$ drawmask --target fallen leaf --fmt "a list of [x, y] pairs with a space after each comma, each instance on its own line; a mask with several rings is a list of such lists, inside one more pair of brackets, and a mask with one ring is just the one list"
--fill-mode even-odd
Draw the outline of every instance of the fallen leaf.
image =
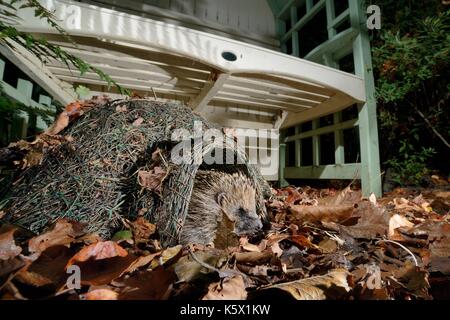
[[437, 272], [441, 272], [441, 273], [446, 275], [450, 275], [450, 237], [445, 238], [438, 241], [434, 241], [429, 247], [430, 251], [430, 267], [431, 271]]
[[402, 267], [394, 270], [392, 280], [397, 280], [402, 286], [408, 290], [408, 292], [420, 298], [429, 299], [430, 297], [428, 291], [430, 285], [428, 279], [428, 272], [417, 267], [409, 263]]
[[387, 235], [389, 227], [389, 215], [382, 209], [373, 205], [370, 201], [363, 201], [358, 204], [355, 214], [360, 217], [356, 225], [349, 226], [345, 226], [339, 225], [339, 229], [346, 232], [349, 235], [355, 238], [362, 239], [375, 239]]
[[264, 290], [271, 289], [281, 289], [291, 294], [296, 300], [322, 300], [336, 298], [350, 291], [351, 289], [347, 279], [349, 275], [349, 272], [343, 269], [336, 269], [323, 276], [317, 276], [303, 279], [291, 282], [274, 285], [267, 288]]
[[83, 299], [88, 300], [118, 300], [118, 298], [119, 294], [116, 292], [110, 289], [104, 288], [100, 289], [95, 289], [90, 291], [83, 295], [82, 296]]
[[67, 264], [66, 268], [74, 264], [78, 264], [89, 260], [99, 260], [117, 257], [126, 257], [128, 254], [128, 252], [115, 242], [111, 241], [101, 241], [85, 247], [72, 257]]
[[245, 300], [247, 297], [247, 291], [246, 291], [243, 277], [238, 275], [228, 279], [227, 278], [222, 281], [216, 283], [212, 283], [208, 289], [208, 293], [201, 300]]
[[[174, 266], [174, 270], [180, 282], [190, 282], [214, 271], [210, 270], [201, 265], [196, 261], [189, 255], [185, 255], [176, 262]], [[227, 259], [227, 255], [223, 251], [215, 250], [209, 250], [207, 251], [196, 251], [195, 254], [198, 260], [203, 262], [215, 268], [217, 268]]]
[[393, 240], [397, 240], [401, 241], [403, 238], [397, 234], [396, 229], [402, 227], [407, 228], [411, 228], [415, 225], [406, 218], [398, 214], [395, 214], [390, 218], [389, 223], [389, 228], [388, 235], [389, 239]]
[[40, 287], [48, 285], [51, 285], [55, 290], [63, 285], [68, 276], [65, 270], [66, 264], [73, 254], [74, 250], [62, 245], [58, 245], [50, 247], [43, 251], [37, 259], [22, 269], [16, 274], [15, 278], [22, 282], [36, 287]]
[[134, 239], [136, 243], [145, 242], [156, 232], [156, 225], [153, 224], [149, 222], [143, 217], [139, 217], [131, 224], [133, 235], [134, 235]]
[[440, 221], [428, 220], [424, 222], [416, 225], [412, 228], [405, 229], [401, 228], [401, 232], [406, 234], [411, 235], [418, 237], [423, 236], [427, 236], [429, 241], [438, 240], [443, 238], [450, 234], [450, 222], [444, 221]]
[[28, 247], [29, 251], [33, 253], [36, 252], [44, 252], [47, 248], [58, 245], [68, 245], [74, 241], [76, 237], [78, 237], [84, 234], [83, 230], [84, 226], [78, 222], [73, 221], [66, 219], [60, 219], [53, 225], [49, 231], [31, 239], [30, 239]]
[[63, 111], [58, 117], [56, 121], [51, 125], [51, 127], [46, 130], [45, 133], [49, 135], [56, 135], [62, 131], [68, 126], [70, 117], [69, 118], [69, 114], [67, 111]]
[[274, 256], [271, 250], [266, 250], [262, 252], [240, 252], [236, 253], [233, 255], [235, 258], [237, 262], [242, 263], [257, 265], [263, 264], [269, 262]]
[[141, 125], [144, 121], [145, 120], [141, 117], [138, 118], [131, 124], [136, 127]]
[[138, 269], [148, 265], [156, 258], [161, 255], [161, 251], [157, 253], [152, 254], [145, 256], [141, 256], [136, 259], [127, 269], [122, 272], [122, 275], [128, 273], [132, 273]]
[[248, 238], [246, 237], [241, 237], [239, 241], [241, 246], [243, 250], [251, 252], [261, 252], [261, 249], [256, 245], [252, 244], [248, 242]]
[[334, 196], [330, 196], [321, 198], [317, 201], [319, 206], [332, 207], [338, 206], [343, 207], [348, 206], [352, 206], [356, 203], [360, 202], [361, 198], [361, 191], [354, 191], [349, 188], [351, 187], [347, 187], [336, 195]]
[[[6, 260], [4, 260], [0, 259], [0, 280], [3, 277], [17, 270], [25, 265], [25, 261], [19, 256], [17, 256], [17, 257]], [[4, 284], [0, 281], [0, 287]]]
[[285, 188], [288, 193], [288, 195], [285, 201], [286, 204], [289, 205], [294, 205], [295, 203], [303, 198], [303, 195], [296, 189], [292, 187]]
[[176, 279], [176, 276], [173, 271], [160, 267], [152, 271], [142, 271], [126, 279], [117, 280], [116, 282], [120, 283], [122, 288], [119, 294], [119, 300], [162, 300], [168, 298], [171, 290], [172, 284]]
[[14, 234], [16, 230], [17, 229], [13, 228], [0, 234], [0, 260], [8, 260], [17, 256], [22, 252], [22, 248], [21, 247], [16, 245], [14, 238]]
[[290, 240], [296, 244], [301, 247], [308, 248], [317, 248], [317, 246], [312, 243], [308, 238], [303, 235], [293, 235], [288, 239]]
[[323, 239], [318, 245], [319, 249], [320, 247], [321, 252], [327, 254], [335, 252], [338, 249], [337, 244], [334, 240], [330, 239]]
[[373, 193], [369, 196], [369, 200], [373, 205], [377, 205], [377, 199], [375, 194]]
[[174, 261], [176, 258], [180, 257], [182, 248], [182, 245], [177, 245], [177, 246], [166, 249], [161, 253], [158, 260], [154, 260], [151, 265], [152, 269], [156, 269], [158, 266], [162, 266]]
[[140, 186], [151, 191], [156, 191], [161, 192], [161, 185], [163, 180], [166, 176], [167, 172], [163, 169], [162, 168], [157, 166], [153, 170], [149, 171], [144, 171], [142, 170], [138, 171], [138, 182]]
[[275, 254], [275, 256], [279, 257], [283, 254], [283, 250], [280, 248], [279, 243], [280, 242], [274, 242], [270, 247], [271, 251]]
[[116, 108], [116, 112], [126, 112], [128, 111], [127, 106], [123, 105], [125, 106], [117, 106]]
[[288, 218], [293, 223], [302, 225], [304, 223], [309, 223], [332, 222], [341, 223], [349, 219], [352, 215], [354, 211], [354, 205], [323, 206], [311, 206], [297, 205], [289, 207], [289, 211], [294, 215]]

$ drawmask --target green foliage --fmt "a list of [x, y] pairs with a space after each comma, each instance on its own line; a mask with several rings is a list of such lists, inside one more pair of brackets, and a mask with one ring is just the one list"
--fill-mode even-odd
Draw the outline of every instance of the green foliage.
[[396, 156], [385, 163], [393, 169], [393, 180], [401, 185], [406, 185], [411, 184], [415, 185], [419, 184], [423, 176], [430, 172], [427, 166], [428, 160], [435, 154], [435, 150], [432, 148], [423, 148], [419, 151], [414, 150], [413, 146], [406, 141], [401, 141], [401, 146]]
[[[96, 73], [101, 79], [107, 83], [108, 87], [115, 86], [121, 94], [130, 95], [130, 91], [121, 87], [108, 75], [101, 70], [93, 66], [81, 59], [69, 53], [57, 45], [52, 44], [43, 38], [38, 38], [31, 34], [17, 30], [15, 26], [20, 18], [16, 15], [18, 10], [29, 9], [33, 9], [36, 17], [45, 21], [69, 42], [76, 45], [65, 30], [59, 26], [52, 12], [43, 7], [37, 0], [16, 0], [6, 1], [0, 0], [0, 45], [7, 46], [15, 50], [20, 46], [24, 48], [37, 57], [41, 62], [45, 63], [50, 59], [55, 59], [65, 64], [70, 69], [74, 68], [80, 71], [81, 75], [91, 71]], [[9, 142], [9, 138], [4, 133], [9, 131], [7, 123], [13, 123], [13, 119], [22, 112], [26, 112], [30, 116], [35, 118], [39, 116], [43, 121], [50, 125], [55, 114], [53, 112], [27, 106], [19, 103], [5, 94], [0, 85], [0, 116], [3, 124], [0, 142], [2, 145]], [[86, 93], [86, 89], [82, 92]]]
[[79, 99], [83, 99], [87, 97], [90, 93], [90, 89], [84, 86], [80, 85], [78, 86], [77, 86], [76, 90], [75, 90], [77, 94], [78, 98]]
[[402, 35], [398, 32], [388, 30], [381, 35], [382, 42], [380, 46], [374, 47], [373, 52], [374, 63], [377, 69], [379, 75], [377, 84], [378, 96], [383, 102], [392, 102], [404, 100], [411, 93], [417, 90], [422, 86], [423, 82], [433, 77], [448, 65], [450, 52], [450, 10], [440, 14], [436, 17], [428, 17], [418, 23], [417, 29], [415, 33]]
[[[377, 91], [378, 115], [380, 134], [380, 152], [383, 163], [397, 171], [397, 178], [405, 179], [403, 183], [417, 183], [424, 170], [428, 166], [448, 174], [449, 167], [443, 159], [448, 159], [449, 154], [448, 141], [450, 141], [450, 115], [448, 108], [450, 87], [448, 75], [450, 71], [450, 9], [439, 0], [410, 1], [406, 0], [375, 0], [370, 3], [380, 5], [382, 13], [382, 30], [372, 33], [372, 44], [374, 71]], [[437, 156], [431, 157], [430, 149], [435, 150]], [[424, 149], [418, 150], [416, 146], [420, 146]]]
[[60, 47], [49, 42], [43, 38], [38, 38], [28, 33], [18, 31], [14, 26], [14, 21], [19, 19], [16, 14], [18, 9], [33, 8], [35, 16], [46, 21], [68, 40], [72, 42], [66, 31], [59, 26], [53, 14], [44, 7], [36, 0], [13, 0], [9, 3], [5, 1], [0, 0], [0, 45], [12, 46], [11, 40], [21, 45], [39, 58], [44, 63], [50, 58], [56, 59], [66, 64], [69, 69], [73, 67], [79, 70], [82, 75], [89, 71], [95, 72], [103, 81], [107, 82], [108, 87], [115, 86], [121, 94], [130, 95], [130, 91], [122, 87], [108, 75], [101, 70], [93, 66], [81, 59], [67, 52]]

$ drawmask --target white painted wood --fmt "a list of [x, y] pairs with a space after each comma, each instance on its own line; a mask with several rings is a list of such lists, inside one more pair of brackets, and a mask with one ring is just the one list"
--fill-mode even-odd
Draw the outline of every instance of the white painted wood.
[[[278, 134], [279, 130], [320, 116], [338, 111], [352, 104], [366, 100], [362, 78], [264, 48], [167, 23], [116, 11], [66, 0], [41, 0], [62, 21], [62, 25], [74, 38], [78, 45], [70, 44], [42, 21], [32, 18], [33, 13], [25, 11], [20, 29], [48, 38], [51, 42], [62, 46], [70, 52], [109, 74], [122, 86], [158, 100], [173, 99], [185, 102], [207, 119], [225, 127], [272, 130]], [[279, 140], [269, 142], [263, 138], [257, 138], [257, 144], [246, 146], [250, 158], [258, 164], [263, 175], [270, 180], [278, 180], [279, 152]], [[98, 95], [108, 90], [107, 85], [92, 71], [82, 75], [74, 69], [69, 71], [61, 63], [51, 60], [48, 69], [58, 80], [74, 84], [82, 84], [91, 89], [91, 94]], [[227, 24], [232, 15], [221, 15], [233, 5], [224, 1], [215, 3], [219, 14], [217, 24]], [[191, 0], [184, 2], [176, 0], [172, 5], [182, 14], [195, 11], [190, 5], [201, 1]], [[236, 61], [227, 61], [221, 56], [224, 51], [236, 54]], [[201, 13], [196, 10], [196, 15], [204, 14], [208, 19], [215, 15], [210, 11]], [[242, 20], [239, 15], [239, 23], [253, 24], [251, 20]], [[109, 94], [114, 97], [120, 97], [112, 87]], [[168, 4], [163, 0], [159, 5]], [[229, 23], [238, 23], [237, 19]]]
[[20, 69], [30, 77], [41, 87], [54, 97], [59, 102], [62, 104], [67, 104], [75, 99], [76, 95], [71, 86], [62, 82], [62, 81], [53, 75], [49, 69], [32, 54], [15, 41], [9, 39], [5, 39], [9, 45], [1, 44], [0, 47], [0, 53], [2, 54], [12, 62]]
[[342, 93], [338, 93], [330, 99], [324, 102], [317, 107], [308, 110], [300, 113], [291, 114], [285, 121], [281, 126], [281, 129], [287, 128], [291, 126], [333, 113], [341, 110], [354, 104], [354, 100], [350, 97]]
[[[43, 4], [55, 11], [55, 15], [64, 22], [62, 26], [72, 34], [81, 36], [106, 38], [110, 40], [131, 42], [143, 45], [151, 43], [153, 47], [157, 47], [202, 62], [226, 73], [251, 73], [275, 75], [310, 82], [332, 90], [342, 92], [361, 102], [365, 100], [365, 93], [362, 78], [270, 50], [202, 32], [196, 31], [165, 23], [127, 14], [65, 0], [41, 0]], [[23, 19], [22, 24], [17, 26], [22, 30], [45, 33], [56, 33], [44, 21], [34, 18], [32, 12], [28, 10], [23, 10], [19, 12]], [[226, 61], [221, 55], [226, 51], [236, 54], [237, 60], [233, 62]]]
[[200, 91], [199, 95], [192, 99], [188, 104], [193, 110], [200, 114], [202, 114], [207, 107], [208, 104], [220, 90], [229, 77], [229, 74], [221, 73], [222, 74], [212, 73], [211, 75], [211, 79], [205, 84], [204, 88]]
[[275, 129], [279, 130], [281, 126], [285, 121], [288, 116], [289, 113], [286, 111], [282, 111], [281, 115], [278, 118], [274, 123], [274, 129]]
[[97, 0], [93, 1], [82, 1], [109, 8], [120, 11], [126, 11], [153, 19], [163, 21], [174, 24], [197, 30], [206, 31], [210, 33], [247, 42], [274, 49], [276, 50], [279, 46], [279, 42], [276, 37], [275, 26], [275, 19], [269, 6], [265, 0], [170, 0], [154, 1], [130, 0], [126, 1], [120, 0]]

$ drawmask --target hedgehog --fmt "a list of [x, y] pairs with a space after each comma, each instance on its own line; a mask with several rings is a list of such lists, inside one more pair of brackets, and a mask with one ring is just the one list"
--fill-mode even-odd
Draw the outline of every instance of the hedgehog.
[[196, 243], [195, 244], [211, 245], [217, 248], [223, 248], [229, 246], [236, 245], [237, 239], [242, 236], [252, 236], [260, 233], [263, 227], [262, 221], [256, 210], [256, 190], [253, 184], [249, 178], [241, 173], [235, 173], [231, 174], [217, 171], [209, 171], [199, 170], [195, 178], [194, 185], [188, 211], [180, 236], [180, 243], [184, 245]]

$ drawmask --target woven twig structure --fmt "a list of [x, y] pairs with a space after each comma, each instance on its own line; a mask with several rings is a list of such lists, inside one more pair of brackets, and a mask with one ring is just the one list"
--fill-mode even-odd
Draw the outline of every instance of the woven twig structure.
[[[163, 150], [162, 154], [169, 155], [172, 148], [179, 142], [172, 139], [175, 129], [186, 129], [192, 133], [195, 121], [201, 121], [204, 129], [222, 129], [193, 113], [191, 109], [177, 103], [158, 102], [143, 99], [139, 100], [117, 100], [94, 107], [68, 126], [61, 134], [73, 136], [73, 141], [65, 143], [45, 154], [42, 164], [25, 170], [9, 187], [6, 215], [3, 220], [24, 226], [35, 232], [40, 232], [50, 223], [61, 217], [65, 217], [86, 223], [88, 231], [97, 232], [107, 239], [119, 226], [122, 218], [133, 219], [141, 212], [145, 212], [145, 217], [157, 225], [163, 246], [176, 244], [187, 213], [196, 172], [203, 164], [192, 161], [179, 164], [173, 162], [170, 156], [162, 157], [167, 175], [162, 183], [160, 192], [145, 190], [138, 184], [137, 173], [141, 170], [151, 170], [156, 164], [156, 158], [151, 156], [159, 148]], [[246, 153], [239, 149], [229, 139], [225, 139], [225, 144], [212, 141], [201, 146], [203, 154], [219, 148], [232, 150], [242, 165], [215, 165], [214, 170], [232, 171], [241, 170], [253, 180], [257, 190], [257, 208], [261, 216], [266, 217], [264, 198], [270, 197], [270, 189], [257, 168], [247, 162]]]

